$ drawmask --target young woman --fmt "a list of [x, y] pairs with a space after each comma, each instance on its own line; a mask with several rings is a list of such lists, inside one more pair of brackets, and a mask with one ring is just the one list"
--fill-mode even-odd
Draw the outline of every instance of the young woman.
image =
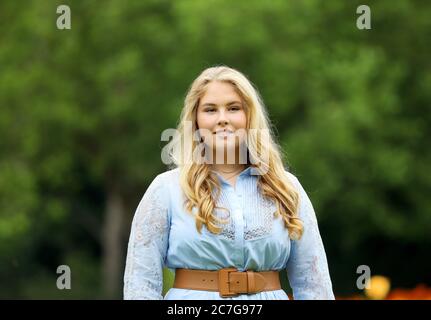
[[[279, 145], [274, 141], [265, 107], [256, 90], [250, 82], [240, 71], [224, 66], [217, 66], [205, 70], [194, 80], [187, 94], [176, 134], [167, 147], [173, 169], [157, 175], [145, 193], [135, 213], [130, 235], [124, 280], [124, 299], [202, 299], [206, 300], [223, 299], [289, 299], [280, 286], [279, 272], [287, 272], [294, 299], [334, 299], [326, 256], [312, 204], [297, 178], [285, 169]], [[175, 272], [175, 281], [172, 288], [162, 297], [163, 271], [164, 266]]]

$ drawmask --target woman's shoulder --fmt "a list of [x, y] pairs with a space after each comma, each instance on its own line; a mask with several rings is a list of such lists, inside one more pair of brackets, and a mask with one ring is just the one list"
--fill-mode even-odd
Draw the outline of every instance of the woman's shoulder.
[[179, 168], [175, 168], [175, 169], [168, 170], [157, 174], [154, 178], [149, 187], [150, 188], [167, 191], [168, 187], [174, 184], [178, 181], [179, 172]]
[[290, 181], [295, 187], [299, 187], [300, 185], [300, 183], [296, 175], [287, 169], [285, 169], [286, 176], [287, 176]]
[[179, 176], [179, 169], [178, 167], [173, 169], [167, 170], [158, 174], [155, 178], [155, 180], [157, 180], [161, 183], [171, 183], [175, 181]]
[[296, 190], [300, 195], [302, 197], [308, 197], [304, 188], [301, 182], [300, 181], [300, 176], [298, 179], [298, 175], [297, 175], [286, 169], [285, 170], [286, 174], [288, 178]]
[[169, 198], [171, 194], [174, 189], [170, 186], [175, 183], [176, 179], [175, 178], [178, 174], [178, 169], [169, 170], [157, 174], [150, 183], [144, 192], [142, 197], [143, 200], [148, 199], [148, 201], [152, 201], [152, 203], [156, 202], [160, 205], [169, 205]]

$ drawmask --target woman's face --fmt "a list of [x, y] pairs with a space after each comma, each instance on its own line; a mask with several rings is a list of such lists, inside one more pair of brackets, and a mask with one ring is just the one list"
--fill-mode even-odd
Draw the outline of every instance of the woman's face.
[[233, 152], [238, 148], [238, 145], [244, 141], [246, 126], [246, 114], [243, 102], [240, 96], [235, 90], [233, 84], [217, 81], [208, 83], [206, 92], [200, 99], [196, 115], [197, 121], [197, 125], [200, 130], [201, 136], [205, 139], [205, 143], [213, 150], [223, 150], [228, 153]]

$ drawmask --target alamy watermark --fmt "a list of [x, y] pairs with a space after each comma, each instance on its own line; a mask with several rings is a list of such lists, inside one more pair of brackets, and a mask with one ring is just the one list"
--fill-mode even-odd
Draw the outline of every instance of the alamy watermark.
[[56, 13], [61, 15], [57, 18], [56, 23], [57, 29], [62, 30], [66, 29], [69, 30], [71, 29], [71, 11], [69, 6], [65, 5], [59, 5], [56, 10]]
[[357, 274], [361, 274], [357, 279], [356, 284], [357, 288], [361, 290], [366, 289], [370, 289], [371, 285], [370, 283], [371, 273], [370, 267], [367, 265], [360, 265], [359, 267], [358, 265], [356, 272]]
[[[232, 131], [226, 129], [215, 132], [208, 129], [201, 128], [193, 131], [192, 121], [186, 121], [182, 132], [176, 129], [170, 128], [163, 131], [161, 135], [161, 141], [173, 140], [162, 149], [161, 155], [161, 159], [164, 164], [169, 165], [174, 162], [173, 153], [181, 159], [175, 159], [183, 165], [195, 163], [196, 164], [246, 164], [249, 162], [260, 169], [256, 170], [252, 174], [264, 174], [268, 172], [269, 154], [269, 149], [268, 147], [271, 143], [270, 133], [268, 129], [240, 129]], [[256, 147], [250, 148], [251, 144]]]
[[359, 30], [364, 30], [364, 29], [368, 30], [371, 29], [371, 10], [369, 6], [367, 5], [361, 5], [357, 7], [356, 13], [361, 15], [357, 18], [356, 23], [356, 25]]
[[[58, 5], [56, 11], [56, 13], [61, 15], [57, 17], [56, 25], [59, 30], [71, 30], [71, 8], [67, 5]], [[361, 5], [356, 8], [356, 13], [361, 15], [356, 19], [356, 25], [359, 30], [367, 30], [371, 29], [371, 8], [367, 5]]]
[[65, 289], [70, 290], [71, 288], [71, 270], [69, 266], [65, 265], [61, 265], [57, 267], [56, 273], [61, 275], [57, 278], [56, 285], [59, 290], [63, 290]]

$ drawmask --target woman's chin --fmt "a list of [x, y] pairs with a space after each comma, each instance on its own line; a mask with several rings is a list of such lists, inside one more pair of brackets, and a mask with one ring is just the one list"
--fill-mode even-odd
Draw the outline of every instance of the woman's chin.
[[213, 146], [213, 150], [215, 150], [218, 152], [233, 152], [236, 150], [236, 146], [234, 142], [232, 143], [225, 141], [226, 142], [217, 143]]

